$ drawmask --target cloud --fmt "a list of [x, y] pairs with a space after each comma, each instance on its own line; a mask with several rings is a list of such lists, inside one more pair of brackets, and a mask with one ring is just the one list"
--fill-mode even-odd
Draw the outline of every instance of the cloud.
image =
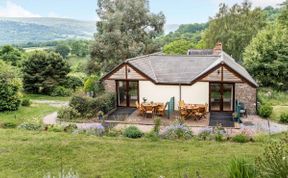
[[1, 8], [0, 6], [0, 17], [40, 17], [40, 15], [36, 14], [33, 13], [25, 9], [19, 5], [16, 4], [10, 1], [6, 1], [6, 5], [3, 7]]

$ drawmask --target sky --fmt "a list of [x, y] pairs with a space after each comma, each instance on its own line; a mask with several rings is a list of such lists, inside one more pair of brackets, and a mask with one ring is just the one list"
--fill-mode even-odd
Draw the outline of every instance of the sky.
[[[0, 0], [0, 17], [54, 17], [71, 18], [80, 20], [95, 21], [98, 19], [95, 10], [97, 7], [97, 0]], [[178, 24], [207, 22], [209, 18], [214, 16], [218, 10], [219, 3], [223, 2], [230, 5], [243, 2], [243, 0], [150, 0], [150, 10], [155, 13], [162, 11], [165, 15], [167, 24]], [[249, 0], [253, 3], [253, 7], [265, 7], [270, 5], [276, 7], [285, 0]]]

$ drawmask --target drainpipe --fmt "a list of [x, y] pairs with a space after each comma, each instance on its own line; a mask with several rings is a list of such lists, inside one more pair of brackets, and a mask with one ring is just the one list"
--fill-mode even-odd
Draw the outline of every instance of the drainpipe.
[[180, 82], [179, 84], [179, 101], [183, 100], [182, 99], [182, 90]]

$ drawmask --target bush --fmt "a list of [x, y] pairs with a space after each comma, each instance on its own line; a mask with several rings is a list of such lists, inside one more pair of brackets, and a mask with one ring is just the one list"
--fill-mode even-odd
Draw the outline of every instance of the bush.
[[25, 122], [21, 124], [17, 127], [20, 129], [28, 130], [32, 130], [36, 131], [41, 129], [42, 126], [40, 124], [28, 122]]
[[241, 134], [235, 135], [232, 139], [232, 141], [240, 143], [244, 143], [249, 142], [249, 137], [246, 135], [242, 133]]
[[220, 142], [224, 140], [224, 137], [225, 131], [221, 124], [217, 124], [217, 126], [215, 128], [215, 134], [214, 135], [215, 141], [219, 141]]
[[7, 129], [11, 128], [15, 128], [18, 126], [14, 123], [10, 122], [5, 122], [1, 124], [0, 123], [0, 127], [3, 128], [9, 128]]
[[165, 138], [166, 139], [188, 139], [192, 138], [193, 134], [191, 130], [185, 125], [179, 122], [176, 122], [171, 125], [166, 127], [161, 135], [161, 137]]
[[76, 76], [71, 76], [70, 74], [67, 78], [66, 82], [65, 83], [65, 87], [68, 88], [72, 88], [74, 92], [76, 91], [77, 87], [81, 87], [83, 86], [83, 82], [81, 78]]
[[31, 105], [31, 102], [29, 98], [24, 98], [22, 101], [22, 106], [26, 106], [27, 107]]
[[88, 109], [89, 104], [89, 100], [90, 102], [91, 98], [85, 96], [75, 95], [77, 96], [73, 96], [70, 101], [69, 106], [73, 108], [79, 112], [82, 116], [86, 114]]
[[198, 138], [201, 140], [210, 140], [212, 131], [209, 129], [205, 129], [203, 130], [198, 134]]
[[154, 119], [154, 124], [153, 131], [158, 134], [159, 134], [160, 130], [161, 122], [161, 118], [158, 117]]
[[58, 86], [54, 88], [50, 94], [52, 96], [71, 96], [72, 92], [72, 90], [64, 87], [62, 86]]
[[58, 112], [58, 118], [62, 119], [60, 120], [70, 121], [76, 119], [80, 117], [80, 113], [75, 109], [71, 107], [65, 107], [61, 108]]
[[141, 138], [144, 134], [135, 126], [130, 126], [124, 130], [123, 134], [125, 137], [132, 138]]
[[245, 159], [235, 158], [231, 160], [228, 166], [228, 177], [231, 178], [252, 178], [256, 177], [256, 170], [254, 166], [248, 163]]
[[156, 131], [152, 131], [150, 132], [146, 134], [145, 133], [145, 138], [150, 139], [152, 141], [158, 141], [160, 137], [159, 138], [159, 133], [155, 132]]
[[77, 129], [77, 125], [75, 124], [70, 124], [66, 126], [65, 126], [63, 130], [65, 131], [63, 132], [66, 132], [71, 133]]
[[272, 115], [273, 107], [269, 104], [263, 104], [262, 106], [261, 104], [259, 111], [259, 115], [264, 118], [266, 118], [270, 117], [271, 113]]
[[100, 125], [98, 125], [94, 128], [93, 128], [85, 130], [85, 133], [89, 135], [102, 136], [105, 134], [105, 130], [104, 126]]
[[20, 93], [21, 85], [21, 81], [18, 74], [17, 68], [11, 66], [0, 60], [0, 112], [3, 111], [14, 111], [18, 109], [21, 103], [20, 96], [19, 91]]
[[105, 113], [105, 114], [115, 108], [115, 95], [111, 93], [105, 93], [95, 98], [92, 98], [84, 96], [73, 96], [71, 100], [69, 105], [80, 113], [82, 117], [86, 117], [88, 118], [92, 117], [96, 117], [99, 111], [101, 111]]
[[256, 165], [259, 171], [259, 177], [264, 178], [287, 178], [288, 172], [288, 161], [287, 157], [288, 153], [288, 134], [286, 134], [284, 139], [280, 141], [272, 143], [266, 147], [264, 152], [261, 156], [257, 158], [256, 163]]
[[288, 113], [282, 113], [280, 116], [280, 122], [284, 123], [288, 123]]

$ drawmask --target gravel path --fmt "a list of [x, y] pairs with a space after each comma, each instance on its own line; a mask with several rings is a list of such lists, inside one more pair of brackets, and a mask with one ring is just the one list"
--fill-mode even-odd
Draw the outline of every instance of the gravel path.
[[46, 100], [32, 100], [33, 103], [40, 104], [47, 104], [54, 107], [61, 107], [68, 106], [69, 102], [65, 101], [60, 101]]

